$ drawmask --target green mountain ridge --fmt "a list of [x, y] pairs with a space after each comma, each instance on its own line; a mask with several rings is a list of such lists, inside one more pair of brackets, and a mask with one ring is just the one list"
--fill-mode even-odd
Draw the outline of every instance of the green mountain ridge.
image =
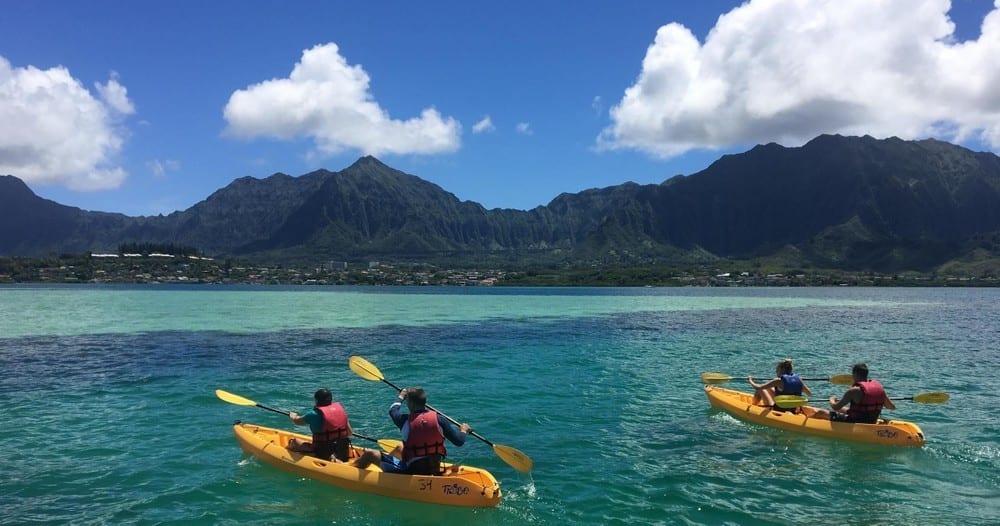
[[740, 154], [725, 155], [700, 172], [649, 185], [630, 183], [558, 196], [549, 203], [530, 210], [486, 209], [478, 203], [462, 200], [432, 183], [389, 167], [373, 157], [363, 157], [340, 172], [319, 170], [297, 177], [279, 173], [263, 179], [241, 177], [190, 208], [167, 216], [135, 217], [76, 209], [36, 197], [16, 176], [0, 177], [0, 256], [37, 256], [60, 252], [111, 251], [124, 242], [168, 243], [199, 248], [209, 255], [293, 264], [376, 259], [441, 264], [491, 265], [636, 266], [692, 264], [723, 260], [769, 259], [793, 266], [897, 272], [932, 270], [943, 265], [971, 265], [1000, 256], [1000, 157], [935, 140], [911, 141], [823, 135], [796, 149], [767, 143]]

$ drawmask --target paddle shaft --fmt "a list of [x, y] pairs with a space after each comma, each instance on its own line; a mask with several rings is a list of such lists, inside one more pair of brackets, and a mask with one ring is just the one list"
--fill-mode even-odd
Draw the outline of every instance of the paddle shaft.
[[[949, 394], [942, 392], [929, 392], [907, 397], [890, 397], [889, 400], [898, 401], [912, 401], [916, 403], [934, 404], [946, 402], [949, 398]], [[775, 398], [775, 403], [780, 407], [797, 407], [812, 402], [818, 401], [821, 399], [809, 399], [803, 396], [793, 395], [780, 395]]]
[[289, 412], [280, 410], [273, 408], [257, 403], [255, 403], [255, 406], [262, 409], [280, 414], [282, 414], [289, 417], [290, 413]]
[[[255, 403], [255, 406], [262, 409], [280, 414], [287, 416], [291, 416], [289, 412], [269, 407], [259, 403]], [[378, 443], [378, 439], [366, 436], [356, 433], [352, 433], [352, 435], [358, 438]]]
[[[726, 383], [735, 380], [747, 380], [753, 377], [747, 376], [735, 377], [719, 373], [703, 373], [701, 376], [703, 383], [714, 384]], [[851, 374], [842, 374], [830, 377], [800, 378], [804, 381], [821, 381], [830, 382], [839, 385], [850, 385], [854, 382]], [[767, 378], [759, 376], [755, 378]]]
[[[434, 411], [448, 420], [448, 421], [457, 426], [460, 426], [460, 423], [449, 416], [437, 410], [427, 403], [425, 406], [428, 410]], [[470, 429], [469, 434], [477, 438], [492, 447], [496, 447], [493, 443], [477, 433]], [[403, 389], [382, 377], [381, 380], [382, 381], [395, 389], [400, 393]]]

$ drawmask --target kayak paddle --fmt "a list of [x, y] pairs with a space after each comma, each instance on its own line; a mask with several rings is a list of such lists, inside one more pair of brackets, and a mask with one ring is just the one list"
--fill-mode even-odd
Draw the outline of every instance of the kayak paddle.
[[[949, 393], [941, 392], [928, 392], [909, 397], [890, 397], [890, 400], [897, 401], [911, 401], [919, 403], [932, 404], [937, 404], [946, 402], [950, 397]], [[780, 395], [775, 397], [775, 404], [783, 408], [792, 408], [802, 406], [808, 404], [811, 400], [805, 397], [792, 395]]]
[[[512, 447], [494, 444], [471, 429], [469, 433], [493, 448], [495, 454], [518, 471], [527, 472], [532, 469], [533, 461], [524, 453]], [[401, 392], [402, 389], [385, 379], [377, 367], [360, 356], [350, 356], [349, 363], [351, 370], [366, 380], [383, 382]], [[437, 413], [458, 427], [459, 422], [432, 407], [428, 404], [426, 408]]]
[[[702, 382], [706, 384], [721, 384], [726, 383], [735, 379], [745, 380], [749, 377], [741, 377], [735, 378], [731, 376], [716, 372], [706, 372], [701, 375]], [[852, 385], [854, 381], [852, 374], [841, 374], [827, 378], [801, 378], [805, 381], [827, 381], [837, 385]]]
[[[232, 404], [244, 406], [254, 406], [269, 411], [289, 416], [289, 412], [276, 409], [263, 405], [244, 397], [220, 389], [216, 389], [216, 394], [218, 398]], [[354, 437], [377, 443], [385, 452], [390, 452], [396, 447], [401, 444], [401, 441], [390, 439], [377, 439], [356, 433], [352, 433]]]

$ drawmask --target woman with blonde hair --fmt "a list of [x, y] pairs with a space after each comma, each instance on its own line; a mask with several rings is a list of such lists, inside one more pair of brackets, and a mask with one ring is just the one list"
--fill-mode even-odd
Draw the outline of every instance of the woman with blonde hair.
[[793, 362], [791, 358], [786, 358], [777, 364], [775, 377], [766, 383], [760, 384], [755, 383], [752, 376], [748, 377], [748, 381], [755, 390], [753, 402], [756, 406], [763, 401], [763, 405], [772, 407], [778, 410], [785, 410], [775, 406], [774, 397], [778, 395], [792, 395], [799, 396], [812, 394], [799, 375], [793, 372]]

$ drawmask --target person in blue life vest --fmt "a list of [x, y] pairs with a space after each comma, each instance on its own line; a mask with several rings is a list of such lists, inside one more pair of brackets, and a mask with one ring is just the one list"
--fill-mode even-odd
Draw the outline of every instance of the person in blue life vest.
[[763, 405], [777, 409], [775, 405], [774, 397], [778, 395], [790, 395], [801, 396], [804, 392], [807, 396], [812, 394], [810, 389], [797, 374], [793, 372], [793, 362], [791, 358], [786, 358], [777, 364], [775, 377], [766, 383], [757, 384], [752, 376], [748, 377], [748, 381], [755, 391], [752, 403], [758, 406], [763, 400]]
[[[424, 389], [416, 387], [401, 390], [397, 399], [389, 406], [389, 414], [396, 426], [401, 430], [403, 444], [388, 454], [380, 453], [380, 467], [384, 472], [423, 475], [444, 475], [440, 462], [447, 456], [445, 438], [459, 448], [464, 444], [471, 427], [465, 423], [460, 424], [457, 430], [447, 418], [426, 407], [427, 397]], [[354, 465], [363, 469], [370, 457], [368, 453]], [[405, 400], [410, 413], [402, 413], [401, 406]]]
[[852, 368], [854, 383], [839, 400], [832, 395], [830, 399], [831, 411], [818, 410], [813, 417], [819, 419], [829, 419], [835, 421], [861, 423], [877, 423], [883, 408], [894, 410], [895, 406], [882, 386], [878, 381], [868, 379], [869, 371], [867, 365], [863, 363], [857, 363]]
[[309, 425], [312, 435], [312, 442], [306, 442], [293, 438], [289, 442], [288, 448], [294, 451], [308, 453], [323, 459], [345, 462], [349, 460], [352, 431], [346, 412], [340, 403], [335, 403], [331, 392], [325, 388], [321, 388], [314, 393], [315, 407], [303, 415], [290, 411], [289, 418], [297, 425]]

